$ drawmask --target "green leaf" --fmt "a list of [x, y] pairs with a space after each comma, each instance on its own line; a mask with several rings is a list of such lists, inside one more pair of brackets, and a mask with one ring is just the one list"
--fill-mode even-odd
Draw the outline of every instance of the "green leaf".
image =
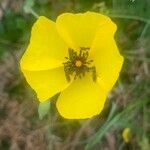
[[25, 12], [26, 13], [30, 13], [32, 7], [34, 6], [35, 0], [25, 0], [23, 8]]
[[39, 118], [42, 120], [48, 113], [50, 109], [50, 100], [46, 100], [48, 101], [42, 102], [40, 103], [38, 108]]

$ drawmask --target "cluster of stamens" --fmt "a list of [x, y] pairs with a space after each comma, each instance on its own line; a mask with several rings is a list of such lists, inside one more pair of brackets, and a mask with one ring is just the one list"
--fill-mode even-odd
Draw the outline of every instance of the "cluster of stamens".
[[89, 52], [89, 50], [90, 48], [81, 47], [79, 52], [72, 50], [74, 49], [69, 48], [68, 50], [69, 56], [67, 57], [65, 57], [67, 61], [63, 63], [64, 65], [64, 69], [67, 81], [69, 82], [71, 79], [71, 77], [74, 77], [74, 80], [78, 78], [80, 78], [80, 80], [83, 76], [84, 77], [87, 72], [92, 72], [92, 75], [93, 81], [96, 81], [96, 70], [95, 66], [93, 66], [91, 65], [93, 61], [94, 60], [88, 60]]

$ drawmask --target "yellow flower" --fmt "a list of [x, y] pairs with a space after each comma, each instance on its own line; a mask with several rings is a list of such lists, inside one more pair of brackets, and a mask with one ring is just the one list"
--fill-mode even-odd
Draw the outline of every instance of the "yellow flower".
[[123, 141], [124, 139], [125, 143], [129, 143], [131, 137], [131, 133], [130, 128], [125, 128], [122, 133]]
[[111, 90], [117, 79], [123, 63], [123, 58], [119, 52], [114, 39], [114, 34], [116, 30], [116, 25], [112, 22], [110, 18], [101, 14], [92, 12], [88, 12], [79, 14], [65, 13], [59, 16], [55, 23], [45, 17], [41, 16], [33, 26], [31, 36], [30, 43], [21, 60], [21, 69], [28, 83], [36, 92], [41, 103], [58, 93], [61, 93], [56, 103], [59, 113], [66, 118], [77, 119], [89, 118], [100, 113], [103, 109], [107, 94]]

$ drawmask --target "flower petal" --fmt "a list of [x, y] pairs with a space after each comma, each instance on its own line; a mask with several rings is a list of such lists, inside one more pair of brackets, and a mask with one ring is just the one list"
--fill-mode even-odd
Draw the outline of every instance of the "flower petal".
[[57, 32], [56, 28], [55, 23], [45, 17], [41, 16], [32, 27], [32, 31], [31, 36], [30, 43], [21, 60], [21, 68], [27, 70], [45, 70], [54, 68], [60, 66], [62, 66], [62, 62], [64, 61], [64, 57], [68, 55], [68, 47], [62, 40]]
[[92, 46], [91, 51], [91, 55], [93, 58], [95, 64], [98, 77], [98, 80], [100, 84], [105, 90], [109, 91], [113, 86], [118, 78], [120, 71], [122, 67], [123, 62], [123, 58], [120, 54], [113, 36], [114, 32], [113, 27], [110, 26], [110, 32], [107, 30], [100, 30], [97, 34]]
[[25, 76], [27, 81], [32, 88], [36, 91], [37, 95], [37, 96], [41, 102], [46, 100], [65, 89], [70, 83], [67, 82], [66, 79], [63, 67], [59, 67], [51, 70], [35, 71], [31, 71], [23, 70], [23, 72]]
[[100, 113], [102, 110], [103, 109], [106, 98], [107, 93], [100, 87], [98, 83], [94, 82], [93, 81], [91, 75], [89, 76], [86, 75], [84, 78], [75, 80], [69, 87], [62, 92], [61, 93], [58, 99], [56, 104], [58, 109], [59, 113], [66, 118], [73, 119], [80, 119], [89, 118]]
[[79, 47], [90, 47], [97, 31], [99, 29], [104, 26], [111, 21], [110, 18], [101, 14], [92, 12], [88, 12], [84, 13], [75, 14], [69, 13], [65, 13], [59, 16], [56, 21], [56, 26], [60, 35], [69, 46], [74, 49], [79, 49]]

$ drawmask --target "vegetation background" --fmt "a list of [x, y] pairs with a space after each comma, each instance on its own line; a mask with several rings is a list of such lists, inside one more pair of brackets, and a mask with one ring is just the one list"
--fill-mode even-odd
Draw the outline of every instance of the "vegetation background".
[[[0, 150], [85, 150], [150, 150], [150, 65], [150, 0], [0, 0]], [[19, 60], [29, 41], [30, 33], [32, 25], [36, 19], [37, 14], [39, 15], [43, 15], [51, 19], [55, 20], [58, 15], [64, 12], [84, 12], [89, 10], [102, 13], [111, 17], [113, 21], [117, 24], [118, 30], [115, 37], [121, 53], [125, 58], [125, 62], [118, 82], [108, 97], [107, 102], [103, 111], [100, 115], [87, 120], [68, 120], [61, 117], [55, 107], [55, 98], [53, 101], [48, 115], [44, 116], [42, 120], [39, 119], [38, 110], [38, 106], [39, 104], [34, 93], [25, 80], [20, 71], [19, 64]], [[127, 144], [122, 137], [122, 133], [125, 128], [130, 128], [130, 134], [129, 141]]]

